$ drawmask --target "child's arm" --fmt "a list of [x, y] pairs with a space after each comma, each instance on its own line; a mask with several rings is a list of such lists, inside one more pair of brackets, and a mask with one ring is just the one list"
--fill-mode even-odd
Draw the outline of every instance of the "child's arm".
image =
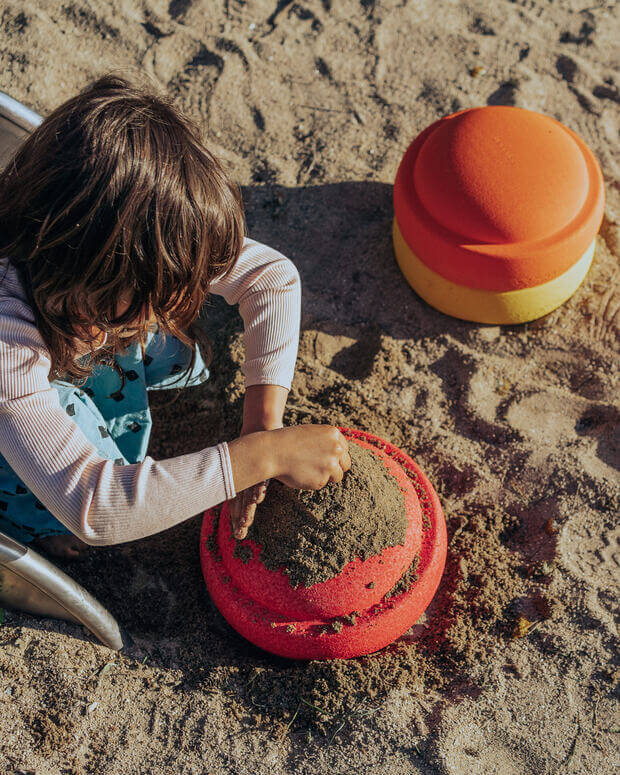
[[[244, 405], [243, 424], [241, 432], [241, 436], [257, 431], [278, 429], [282, 427], [284, 410], [288, 394], [288, 390], [278, 385], [259, 385], [250, 385], [246, 390]], [[230, 510], [233, 533], [238, 540], [246, 537], [248, 530], [254, 519], [257, 506], [265, 499], [267, 490], [268, 481], [261, 481], [258, 485], [239, 492], [230, 504]]]
[[14, 272], [0, 283], [0, 452], [23, 482], [48, 509], [75, 534], [88, 543], [98, 545], [113, 544], [137, 539], [166, 529], [224, 500], [234, 498], [237, 489], [245, 489], [269, 477], [275, 477], [292, 486], [310, 488], [316, 483], [320, 486], [330, 479], [337, 482], [350, 464], [344, 438], [337, 430], [326, 426], [303, 426], [258, 434], [250, 434], [236, 441], [161, 461], [146, 457], [143, 463], [121, 466], [102, 458], [77, 425], [60, 406], [58, 393], [49, 383], [50, 358]]
[[115, 544], [141, 538], [171, 527], [225, 500], [234, 498], [237, 489], [246, 489], [267, 478], [278, 478], [286, 484], [303, 489], [320, 488], [329, 481], [339, 481], [350, 465], [346, 441], [338, 430], [329, 426], [309, 425], [255, 433], [193, 453], [159, 461], [147, 456], [142, 463], [120, 466], [100, 457], [96, 449], [59, 405], [57, 391], [50, 389], [0, 403], [0, 450], [13, 470], [42, 503], [75, 534], [87, 543], [95, 545]]
[[210, 289], [212, 293], [223, 296], [229, 305], [239, 305], [239, 311], [244, 322], [244, 340], [246, 355], [242, 368], [246, 381], [246, 387], [253, 385], [278, 385], [289, 391], [293, 378], [299, 338], [301, 303], [301, 291], [299, 274], [293, 263], [277, 251], [253, 240], [246, 238], [240, 255], [231, 272], [213, 283]]
[[267, 385], [259, 384], [247, 386], [244, 401], [242, 435], [260, 430], [272, 430], [282, 427], [284, 410], [289, 390], [279, 385]]
[[[246, 379], [242, 435], [260, 430], [270, 430], [281, 427], [286, 400], [293, 376], [299, 337], [301, 295], [299, 275], [292, 262], [277, 251], [246, 237], [240, 256], [231, 273], [214, 284], [211, 291], [224, 297], [229, 304], [239, 304], [239, 310], [244, 322], [244, 339], [246, 350], [246, 358], [242, 368]], [[235, 536], [240, 539], [245, 537], [254, 517], [256, 506], [265, 498], [266, 482], [248, 490], [241, 491], [231, 503], [231, 519]]]

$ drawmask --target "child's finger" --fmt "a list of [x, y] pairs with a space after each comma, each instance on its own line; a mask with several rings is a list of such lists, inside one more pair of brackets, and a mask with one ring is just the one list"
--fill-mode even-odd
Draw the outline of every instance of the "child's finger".
[[252, 489], [252, 503], [258, 504], [264, 501], [266, 496], [268, 480], [255, 485]]
[[247, 502], [244, 504], [244, 508], [241, 514], [241, 518], [240, 523], [241, 527], [248, 528], [252, 524], [254, 517], [256, 509], [256, 504], [251, 502]]
[[266, 496], [267, 486], [269, 479], [245, 490], [239, 493], [230, 503], [230, 512], [233, 535], [237, 540], [241, 540], [246, 537], [249, 528], [253, 522], [256, 510], [256, 506], [264, 500]]
[[233, 500], [229, 502], [230, 510], [230, 516], [233, 535], [236, 535], [242, 522], [242, 514], [244, 507], [244, 499], [245, 491], [237, 494]]
[[245, 526], [251, 517], [250, 512], [253, 506], [252, 488], [248, 488], [239, 494], [238, 526], [241, 528]]
[[247, 535], [248, 530], [253, 521], [256, 508], [256, 504], [246, 504], [241, 512], [239, 525], [235, 535], [238, 540], [244, 539]]

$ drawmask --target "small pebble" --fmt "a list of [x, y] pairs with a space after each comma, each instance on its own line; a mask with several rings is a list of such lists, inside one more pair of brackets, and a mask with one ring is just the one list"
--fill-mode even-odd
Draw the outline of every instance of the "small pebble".
[[468, 575], [468, 569], [467, 564], [464, 558], [460, 558], [459, 563], [459, 567], [462, 574], [463, 579], [467, 581]]
[[533, 623], [521, 615], [516, 622], [512, 634], [512, 638], [517, 639], [522, 637], [528, 632]]
[[501, 335], [501, 330], [499, 326], [484, 326], [479, 329], [477, 333], [479, 338], [483, 341], [491, 342], [497, 339]]

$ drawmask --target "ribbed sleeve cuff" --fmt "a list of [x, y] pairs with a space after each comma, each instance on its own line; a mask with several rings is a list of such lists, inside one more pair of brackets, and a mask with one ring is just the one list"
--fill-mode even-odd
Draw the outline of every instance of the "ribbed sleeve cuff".
[[227, 501], [235, 497], [236, 493], [228, 444], [225, 441], [217, 445], [224, 481]]
[[244, 371], [245, 381], [246, 388], [255, 385], [278, 385], [290, 391], [294, 373], [284, 372], [280, 369], [278, 370], [268, 371], [252, 370]]

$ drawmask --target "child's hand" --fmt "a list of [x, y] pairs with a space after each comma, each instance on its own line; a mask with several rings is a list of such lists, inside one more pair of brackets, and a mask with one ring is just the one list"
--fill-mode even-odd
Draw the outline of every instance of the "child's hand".
[[282, 420], [288, 389], [277, 385], [259, 384], [247, 387], [244, 402], [243, 427], [239, 438], [228, 444], [237, 495], [230, 503], [232, 533], [239, 540], [245, 538], [254, 518], [257, 505], [265, 499], [268, 478], [272, 477], [295, 489], [319, 489], [329, 482], [340, 482], [351, 465], [347, 441], [337, 428], [325, 425], [300, 425], [282, 429]]
[[268, 479], [241, 492], [230, 502], [230, 514], [233, 534], [236, 539], [241, 540], [245, 538], [254, 518], [257, 506], [260, 503], [265, 499], [268, 483]]
[[295, 489], [314, 490], [322, 488], [329, 482], [340, 482], [351, 465], [347, 440], [336, 427], [325, 425], [298, 425], [274, 430], [254, 432], [243, 435], [229, 443], [229, 448], [234, 481], [239, 493], [230, 503], [233, 534], [239, 539], [244, 538], [253, 520], [257, 504], [264, 499], [266, 488], [266, 478], [276, 478], [284, 484]]
[[276, 472], [274, 477], [286, 485], [296, 489], [315, 490], [321, 488], [330, 482], [341, 483], [344, 473], [352, 466], [348, 450], [348, 442], [337, 427], [326, 425], [296, 425], [272, 432], [278, 435], [276, 439]]

